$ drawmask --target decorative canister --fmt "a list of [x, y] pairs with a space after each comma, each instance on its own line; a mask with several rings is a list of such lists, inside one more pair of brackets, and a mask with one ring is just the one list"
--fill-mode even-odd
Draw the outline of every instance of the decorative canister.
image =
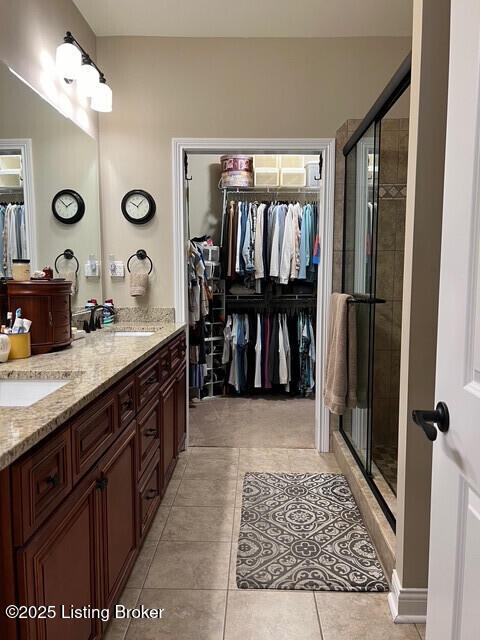
[[25, 333], [23, 334], [7, 334], [7, 337], [10, 343], [11, 349], [9, 355], [9, 360], [20, 359], [27, 358], [31, 356], [31, 333]]
[[12, 274], [13, 280], [18, 281], [25, 281], [30, 280], [30, 260], [26, 259], [12, 259]]
[[220, 158], [222, 169], [221, 188], [238, 187], [252, 187], [254, 183], [253, 176], [253, 156], [245, 155], [225, 155]]
[[0, 362], [6, 362], [8, 359], [11, 347], [11, 344], [9, 339], [7, 335], [5, 334], [0, 334]]

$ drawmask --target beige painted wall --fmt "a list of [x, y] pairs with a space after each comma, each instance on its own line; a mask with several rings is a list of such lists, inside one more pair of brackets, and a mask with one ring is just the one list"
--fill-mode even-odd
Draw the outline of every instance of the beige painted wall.
[[[73, 307], [84, 306], [86, 300], [92, 297], [102, 300], [101, 282], [96, 278], [86, 279], [83, 274], [83, 267], [91, 253], [99, 259], [101, 254], [97, 141], [83, 131], [71, 121], [66, 118], [11, 73], [5, 65], [0, 64], [0, 139], [27, 138], [32, 139], [33, 173], [35, 191], [37, 264], [32, 268], [41, 268], [47, 265], [54, 266], [54, 259], [67, 248], [71, 248], [79, 259], [80, 267], [78, 283], [79, 290], [72, 300]], [[78, 223], [71, 225], [62, 224], [54, 218], [51, 209], [52, 198], [60, 190], [65, 188], [76, 189], [84, 199], [86, 208], [84, 217]]]
[[399, 457], [397, 518], [397, 572], [403, 588], [419, 588], [428, 586], [428, 564], [432, 445], [421, 430], [411, 419], [411, 409], [434, 408], [437, 316], [443, 194], [444, 159], [448, 74], [450, 0], [414, 0], [409, 150], [408, 159], [401, 347], [399, 424]]
[[214, 243], [219, 244], [221, 234], [222, 200], [222, 193], [218, 188], [218, 184], [221, 174], [220, 156], [213, 154], [190, 154], [188, 161], [189, 174], [192, 179], [189, 183], [189, 217], [190, 237], [200, 236], [204, 234], [211, 235]]
[[[98, 61], [108, 71], [115, 94], [113, 113], [100, 117], [100, 144], [103, 240], [104, 256], [114, 252], [116, 258], [125, 260], [138, 248], [146, 248], [155, 265], [149, 295], [137, 303], [155, 306], [173, 306], [171, 142], [174, 137], [334, 137], [337, 127], [349, 117], [362, 118], [410, 49], [410, 38], [277, 39], [187, 39], [144, 37], [102, 37], [97, 40]], [[135, 227], [123, 219], [120, 210], [121, 199], [125, 192], [136, 187], [150, 191], [157, 201], [158, 212], [153, 221], [142, 227]], [[132, 305], [126, 282], [112, 282], [106, 276], [105, 295], [114, 298], [116, 305]]]
[[96, 135], [98, 119], [96, 115], [84, 101], [77, 96], [75, 86], [68, 87], [57, 75], [54, 64], [56, 48], [62, 41], [66, 31], [69, 29], [95, 60], [96, 39], [94, 34], [75, 5], [71, 0], [0, 0], [0, 59], [10, 66], [44, 96], [64, 111], [71, 111], [72, 119], [93, 135]]

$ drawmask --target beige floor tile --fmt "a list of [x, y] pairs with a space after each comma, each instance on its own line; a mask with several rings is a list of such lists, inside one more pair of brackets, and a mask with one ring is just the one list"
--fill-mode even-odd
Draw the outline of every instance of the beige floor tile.
[[222, 640], [226, 601], [226, 591], [182, 590], [168, 590], [144, 589], [141, 593], [139, 603], [149, 608], [159, 608], [164, 609], [161, 620], [132, 620], [128, 630], [127, 640]]
[[321, 636], [313, 594], [310, 592], [298, 593], [278, 591], [246, 590], [228, 591], [225, 632], [224, 640], [320, 640]]
[[129, 588], [142, 588], [146, 578], [150, 564], [153, 558], [158, 542], [156, 539], [147, 536], [138, 555], [129, 578], [126, 586]]
[[[111, 620], [103, 640], [124, 640], [130, 620], [127, 618], [124, 619], [120, 618], [115, 618]], [[131, 608], [135, 607], [141, 592], [141, 589], [125, 588], [118, 601], [118, 604]]]
[[421, 639], [424, 640], [425, 640], [426, 636], [426, 625], [424, 624], [417, 624], [416, 627]]
[[228, 588], [230, 589], [237, 590], [236, 579], [236, 564], [238, 545], [238, 540], [240, 528], [241, 518], [241, 508], [235, 508], [234, 513], [234, 520], [232, 538], [232, 542], [230, 560], [229, 583]]
[[315, 594], [324, 640], [386, 640], [420, 640], [415, 625], [403, 624], [395, 624], [392, 619], [387, 601], [387, 594], [360, 593], [344, 593], [316, 592]]
[[279, 448], [241, 448], [239, 460], [239, 472], [244, 473], [248, 471], [257, 472], [289, 472], [289, 461], [288, 450]]
[[179, 487], [181, 482], [181, 477], [174, 478], [172, 476], [161, 502], [161, 506], [171, 506], [173, 503]]
[[175, 498], [174, 506], [218, 506], [225, 507], [234, 505], [236, 485], [236, 480], [209, 479], [184, 478], [181, 483]]
[[167, 523], [163, 531], [162, 540], [185, 541], [217, 541], [228, 542], [231, 540], [233, 519], [233, 507], [228, 508], [214, 507], [182, 507], [172, 506]]
[[315, 450], [309, 449], [288, 449], [288, 453], [290, 462], [290, 471], [294, 473], [341, 473], [340, 468], [334, 454], [330, 453], [323, 454], [319, 453]]
[[174, 542], [160, 540], [154, 556], [145, 583], [145, 588], [166, 589], [227, 589], [230, 551], [230, 542]]
[[157, 541], [160, 539], [170, 511], [170, 507], [162, 504], [158, 509], [147, 535], [147, 539], [152, 539]]
[[199, 458], [203, 459], [224, 460], [238, 460], [239, 452], [239, 448], [227, 447], [191, 447], [190, 450], [192, 460]]
[[223, 479], [221, 480], [235, 479], [237, 475], [237, 470], [238, 464], [237, 460], [214, 459], [208, 458], [191, 457], [186, 467], [184, 475], [184, 479], [190, 478], [203, 479]]
[[195, 446], [218, 447], [301, 447], [310, 448], [314, 446], [314, 403], [311, 399], [276, 397], [263, 397], [243, 398], [230, 397], [226, 398], [217, 398], [207, 403], [197, 403], [191, 414], [193, 418], [190, 424], [190, 444]]

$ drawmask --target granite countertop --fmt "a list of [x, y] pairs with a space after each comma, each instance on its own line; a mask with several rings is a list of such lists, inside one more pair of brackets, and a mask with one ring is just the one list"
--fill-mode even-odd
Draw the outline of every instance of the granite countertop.
[[[0, 407], [0, 470], [6, 467], [107, 389], [143, 361], [164, 343], [184, 329], [186, 325], [171, 322], [158, 325], [118, 325], [93, 333], [73, 342], [72, 346], [63, 350], [0, 364], [0, 380], [13, 379], [36, 379], [69, 380], [67, 384], [29, 407]], [[114, 336], [114, 330], [154, 331], [152, 336], [130, 337]]]

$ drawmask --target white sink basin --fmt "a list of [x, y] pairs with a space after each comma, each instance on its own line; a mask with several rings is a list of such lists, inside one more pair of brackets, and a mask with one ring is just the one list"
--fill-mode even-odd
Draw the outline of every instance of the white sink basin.
[[153, 335], [154, 331], [115, 331], [114, 334], [117, 337], [145, 337]]
[[35, 379], [29, 380], [21, 380], [10, 379], [6, 380], [0, 380], [0, 407], [27, 407], [32, 405], [67, 384], [70, 380], [39, 380]]

